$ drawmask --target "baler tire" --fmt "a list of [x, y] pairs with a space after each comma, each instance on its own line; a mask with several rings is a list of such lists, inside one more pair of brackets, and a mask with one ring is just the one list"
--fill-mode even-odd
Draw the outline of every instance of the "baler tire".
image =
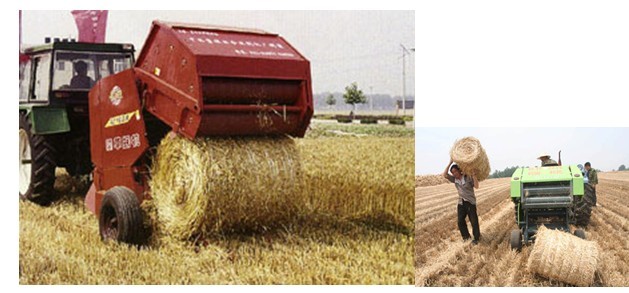
[[586, 239], [586, 235], [584, 231], [585, 230], [579, 229], [578, 229], [574, 231], [574, 235], [580, 238], [585, 240]]
[[581, 198], [575, 197], [574, 216], [575, 214], [576, 225], [580, 227], [587, 227], [589, 223], [593, 204], [594, 190], [589, 184], [585, 184], [584, 189], [584, 194]]
[[[52, 137], [48, 135], [38, 135], [32, 133], [32, 125], [25, 113], [20, 113], [19, 122], [20, 144], [20, 155], [19, 153], [20, 167], [24, 164], [30, 164], [30, 172], [21, 169], [19, 173], [26, 172], [31, 174], [20, 174], [28, 177], [29, 182], [25, 183], [20, 182], [19, 197], [43, 206], [46, 206], [58, 199], [59, 195], [54, 189], [56, 162], [55, 158], [56, 150], [52, 141]], [[30, 160], [25, 159], [26, 152], [29, 152]], [[30, 161], [30, 163], [25, 163], [25, 161]]]
[[515, 251], [520, 252], [522, 247], [522, 238], [521, 231], [519, 230], [512, 230], [511, 232], [510, 241], [510, 245], [512, 250], [517, 250]]
[[125, 187], [116, 186], [106, 192], [101, 205], [99, 217], [99, 232], [103, 241], [107, 241], [112, 240], [134, 245], [140, 245], [144, 241], [143, 224], [142, 214], [139, 202], [133, 191]]

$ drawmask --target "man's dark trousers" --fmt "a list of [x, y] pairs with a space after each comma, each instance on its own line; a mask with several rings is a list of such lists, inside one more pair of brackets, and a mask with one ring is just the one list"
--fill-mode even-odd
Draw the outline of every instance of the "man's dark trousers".
[[468, 202], [463, 200], [463, 204], [457, 205], [458, 222], [458, 226], [461, 233], [463, 239], [468, 239], [471, 237], [468, 230], [465, 218], [469, 216], [470, 222], [471, 223], [474, 237], [475, 241], [480, 239], [480, 231], [477, 213], [476, 206]]

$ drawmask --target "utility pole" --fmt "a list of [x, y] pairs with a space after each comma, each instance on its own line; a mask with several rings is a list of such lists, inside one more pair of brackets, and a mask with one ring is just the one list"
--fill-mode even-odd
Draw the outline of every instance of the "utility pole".
[[[402, 102], [403, 116], [405, 116], [406, 104], [405, 95], [406, 97], [406, 78], [405, 61], [405, 57], [408, 53], [409, 56], [411, 53], [404, 45], [400, 44], [400, 45], [402, 49], [402, 58], [403, 62], [402, 75], [403, 79], [402, 88], [403, 86], [402, 93]], [[416, 49], [412, 48], [409, 50], [413, 51]]]
[[402, 47], [402, 116], [406, 115], [406, 54], [410, 55], [412, 53], [410, 52], [415, 52], [415, 48], [411, 48], [410, 51], [403, 46], [405, 45], [400, 44], [400, 47]]

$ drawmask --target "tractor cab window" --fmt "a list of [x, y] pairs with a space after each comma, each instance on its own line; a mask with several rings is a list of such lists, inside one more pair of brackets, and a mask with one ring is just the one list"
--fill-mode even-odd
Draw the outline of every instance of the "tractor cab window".
[[55, 62], [53, 84], [53, 90], [78, 90], [85, 91], [90, 89], [96, 82], [102, 78], [132, 67], [132, 57], [131, 53], [106, 53], [84, 52], [76, 52], [58, 51], [55, 56]]
[[35, 71], [35, 76], [33, 92], [34, 93], [33, 100], [46, 101], [48, 100], [50, 81], [49, 77], [50, 71], [50, 55], [41, 55], [36, 57], [34, 61]]
[[24, 101], [28, 100], [30, 90], [31, 80], [31, 59], [19, 64], [19, 75], [20, 79], [19, 90], [20, 91], [19, 96], [19, 101]]

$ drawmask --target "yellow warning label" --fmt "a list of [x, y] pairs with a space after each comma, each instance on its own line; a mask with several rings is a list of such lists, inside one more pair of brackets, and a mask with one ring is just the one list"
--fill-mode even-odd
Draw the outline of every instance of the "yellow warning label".
[[124, 114], [119, 115], [109, 118], [105, 126], [105, 128], [121, 125], [128, 123], [135, 115], [136, 120], [140, 120], [140, 115], [139, 110], [135, 110], [135, 111]]

